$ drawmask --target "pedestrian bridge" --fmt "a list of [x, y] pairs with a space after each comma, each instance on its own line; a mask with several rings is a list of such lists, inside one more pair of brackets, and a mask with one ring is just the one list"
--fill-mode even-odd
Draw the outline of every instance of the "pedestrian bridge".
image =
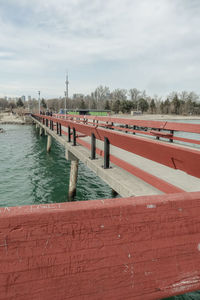
[[53, 117], [36, 115], [37, 123], [51, 136], [52, 136], [65, 146], [67, 158], [79, 159], [95, 172], [99, 176], [110, 185], [113, 190], [123, 197], [161, 194], [165, 193], [190, 192], [200, 190], [200, 169], [198, 164], [200, 155], [200, 125], [152, 121], [142, 121], [126, 119], [106, 117], [84, 116], [69, 116], [57, 115]]
[[122, 198], [96, 200], [81, 202], [70, 202], [32, 206], [0, 208], [0, 250], [1, 254], [0, 299], [57, 299], [142, 299], [159, 299], [200, 289], [200, 125], [168, 122], [146, 121], [104, 117], [60, 115], [49, 116], [34, 114], [32, 118], [36, 125], [40, 127], [40, 135], [46, 134], [48, 138], [47, 150], [50, 151], [52, 136], [66, 148], [66, 158], [72, 161], [69, 195], [71, 199], [75, 193], [78, 161], [82, 161], [112, 187]]

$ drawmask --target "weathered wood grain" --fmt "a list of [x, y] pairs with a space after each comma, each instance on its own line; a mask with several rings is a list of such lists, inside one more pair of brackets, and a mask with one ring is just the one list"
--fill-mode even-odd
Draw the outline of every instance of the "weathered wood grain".
[[200, 192], [143, 197], [101, 200], [81, 202], [7, 208], [0, 208], [0, 300], [6, 300], [33, 300], [96, 299], [159, 299], [166, 296], [175, 295], [200, 288]]

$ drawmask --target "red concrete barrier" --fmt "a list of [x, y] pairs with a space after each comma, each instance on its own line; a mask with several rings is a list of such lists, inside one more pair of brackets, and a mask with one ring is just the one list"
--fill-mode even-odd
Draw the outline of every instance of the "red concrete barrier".
[[200, 289], [200, 192], [193, 193], [181, 193], [177, 194], [118, 199], [112, 199], [81, 202], [7, 208], [0, 208], [0, 300], [28, 300], [101, 299], [138, 299], [157, 299], [190, 291]]

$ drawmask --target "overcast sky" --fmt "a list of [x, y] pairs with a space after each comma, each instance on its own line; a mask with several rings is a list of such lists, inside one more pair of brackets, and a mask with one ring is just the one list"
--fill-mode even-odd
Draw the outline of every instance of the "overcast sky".
[[172, 91], [194, 91], [200, 95], [200, 0], [195, 0], [0, 0], [0, 96], [12, 96], [30, 95], [37, 98], [37, 91], [41, 90], [41, 96], [46, 98], [64, 95], [66, 69], [69, 73], [69, 95], [76, 93], [90, 93], [99, 85], [109, 86], [111, 90], [115, 88], [122, 88], [129, 89], [135, 87], [141, 90], [146, 90], [147, 94], [164, 96]]

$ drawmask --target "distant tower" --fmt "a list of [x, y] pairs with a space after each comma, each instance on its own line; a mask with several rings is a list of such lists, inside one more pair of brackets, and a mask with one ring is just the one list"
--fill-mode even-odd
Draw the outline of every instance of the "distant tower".
[[40, 113], [40, 91], [38, 91], [38, 98], [39, 110], [39, 115]]
[[26, 97], [23, 95], [22, 97], [21, 95], [21, 99], [24, 104], [26, 100]]
[[66, 117], [66, 105], [68, 97], [68, 87], [69, 83], [68, 78], [68, 72], [66, 75], [66, 79], [65, 83], [66, 85], [65, 98], [65, 119]]

